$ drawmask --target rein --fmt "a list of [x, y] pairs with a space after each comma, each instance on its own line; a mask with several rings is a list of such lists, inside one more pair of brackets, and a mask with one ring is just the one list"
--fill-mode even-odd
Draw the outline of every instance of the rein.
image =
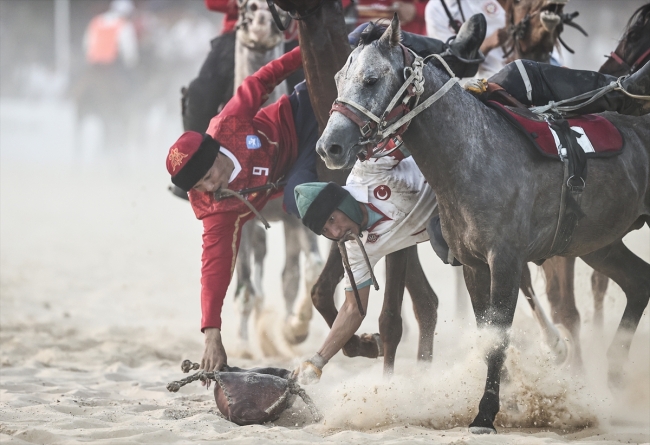
[[[404, 59], [404, 73], [405, 81], [395, 94], [384, 112], [379, 116], [352, 100], [341, 97], [337, 97], [329, 113], [339, 112], [359, 126], [361, 136], [357, 144], [366, 148], [364, 159], [384, 156], [388, 153], [380, 154], [386, 147], [392, 138], [399, 136], [405, 132], [413, 119], [449, 91], [459, 80], [441, 56], [437, 54], [431, 54], [424, 59], [415, 53], [400, 43]], [[423, 70], [427, 60], [432, 57], [437, 58], [443, 65], [451, 77], [438, 91], [418, 105], [421, 96], [424, 92], [424, 82]]]
[[627, 74], [630, 74], [634, 72], [643, 65], [644, 60], [650, 56], [650, 48], [649, 48], [639, 56], [631, 66], [620, 56], [613, 50], [608, 57], [612, 59], [627, 71]]

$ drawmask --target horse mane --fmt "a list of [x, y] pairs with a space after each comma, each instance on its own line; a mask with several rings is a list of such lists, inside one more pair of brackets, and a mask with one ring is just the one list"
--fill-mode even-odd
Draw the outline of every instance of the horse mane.
[[[367, 28], [361, 34], [360, 40], [360, 44], [365, 45], [371, 44], [373, 42], [378, 40], [383, 34], [386, 30], [390, 24], [387, 19], [382, 19], [369, 23]], [[365, 32], [369, 26], [371, 28], [369, 32]]]
[[647, 3], [636, 10], [630, 18], [627, 25], [627, 32], [624, 38], [633, 41], [640, 39], [643, 35], [644, 29], [650, 19], [650, 3]]

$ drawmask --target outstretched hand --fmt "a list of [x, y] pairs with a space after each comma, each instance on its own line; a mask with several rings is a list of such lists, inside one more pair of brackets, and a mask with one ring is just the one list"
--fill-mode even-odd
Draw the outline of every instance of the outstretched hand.
[[[225, 349], [223, 346], [221, 336], [220, 330], [216, 328], [207, 328], [204, 330], [205, 338], [205, 347], [203, 357], [201, 361], [200, 369], [207, 371], [205, 372], [220, 371], [227, 363], [227, 357]], [[207, 383], [203, 382], [201, 383], [204, 385]]]
[[292, 378], [296, 379], [297, 382], [302, 385], [306, 385], [318, 383], [322, 374], [322, 369], [319, 368], [309, 360], [301, 363], [301, 365], [294, 370], [292, 374]]

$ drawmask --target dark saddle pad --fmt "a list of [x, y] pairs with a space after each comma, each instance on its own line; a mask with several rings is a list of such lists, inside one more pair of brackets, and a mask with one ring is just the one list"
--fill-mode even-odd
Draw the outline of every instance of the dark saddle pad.
[[[608, 120], [601, 116], [591, 114], [567, 119], [570, 126], [580, 136], [576, 139], [588, 158], [593, 157], [608, 157], [620, 154], [623, 146], [623, 139], [617, 128]], [[487, 104], [504, 116], [532, 142], [540, 154], [550, 158], [559, 159], [559, 138], [542, 116], [532, 113], [527, 108], [512, 107], [490, 100]]]

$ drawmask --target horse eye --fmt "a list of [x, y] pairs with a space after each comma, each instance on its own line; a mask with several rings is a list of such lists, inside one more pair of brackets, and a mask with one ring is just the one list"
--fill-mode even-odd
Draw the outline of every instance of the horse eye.
[[253, 3], [249, 6], [249, 10], [252, 12], [255, 12], [258, 8], [257, 4]]
[[374, 85], [378, 81], [378, 77], [374, 77], [368, 77], [364, 79], [364, 81], [365, 85], [370, 86]]

